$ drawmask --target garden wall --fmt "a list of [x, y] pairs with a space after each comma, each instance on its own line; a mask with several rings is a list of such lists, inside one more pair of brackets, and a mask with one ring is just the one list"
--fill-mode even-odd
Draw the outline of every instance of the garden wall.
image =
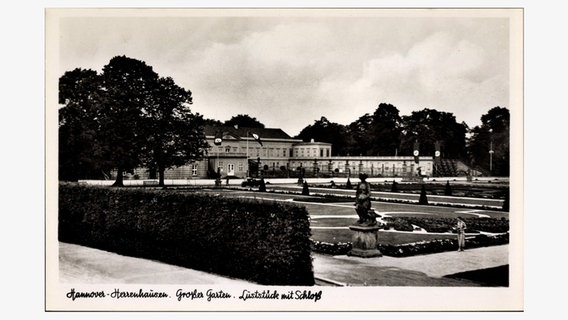
[[157, 260], [181, 266], [269, 285], [314, 285], [313, 269], [310, 254], [310, 229], [307, 210], [303, 207], [275, 202], [265, 202], [178, 191], [99, 187], [63, 183], [59, 184], [59, 240], [92, 247], [127, 255]]

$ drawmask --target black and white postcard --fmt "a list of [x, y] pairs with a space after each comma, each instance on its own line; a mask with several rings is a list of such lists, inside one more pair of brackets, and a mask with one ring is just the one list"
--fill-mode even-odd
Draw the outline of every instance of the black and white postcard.
[[46, 82], [45, 119], [46, 130], [45, 301], [47, 311], [417, 311], [524, 311], [523, 156], [523, 8], [45, 8]]

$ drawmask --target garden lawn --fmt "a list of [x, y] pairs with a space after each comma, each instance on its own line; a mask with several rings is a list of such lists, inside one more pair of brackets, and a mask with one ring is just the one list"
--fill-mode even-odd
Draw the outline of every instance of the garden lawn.
[[[321, 203], [314, 202], [314, 196], [303, 196], [288, 194], [239, 190], [222, 190], [210, 190], [204, 192], [212, 192], [231, 197], [255, 198], [259, 201], [282, 201], [291, 202], [301, 206], [305, 206], [310, 216], [312, 240], [331, 243], [346, 242], [351, 242], [353, 233], [348, 227], [356, 223], [358, 218], [353, 201], [341, 202], [330, 202], [325, 200]], [[379, 215], [395, 217], [416, 217], [455, 218], [460, 215], [465, 218], [486, 217], [498, 219], [509, 219], [509, 212], [490, 210], [473, 209], [439, 206], [431, 206], [373, 201], [372, 206]], [[456, 239], [456, 234], [446, 233], [400, 232], [380, 230], [379, 235], [379, 243], [387, 245], [394, 245], [442, 239]]]

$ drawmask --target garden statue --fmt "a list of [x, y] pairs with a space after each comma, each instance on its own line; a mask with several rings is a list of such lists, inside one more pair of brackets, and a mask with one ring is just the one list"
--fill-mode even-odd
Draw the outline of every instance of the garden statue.
[[360, 173], [359, 176], [360, 182], [357, 186], [356, 191], [356, 200], [355, 204], [357, 213], [359, 217], [356, 224], [348, 227], [353, 232], [352, 241], [352, 248], [347, 255], [367, 258], [383, 256], [382, 254], [378, 249], [378, 231], [381, 227], [378, 223], [376, 219], [379, 215], [371, 208], [370, 191], [370, 185], [366, 180], [368, 176], [364, 173]]
[[362, 181], [358, 185], [356, 191], [356, 200], [355, 204], [357, 213], [360, 219], [356, 222], [360, 225], [365, 225], [370, 226], [378, 224], [376, 220], [377, 215], [374, 210], [371, 209], [371, 201], [370, 184], [366, 180], [368, 175], [364, 173], [360, 173], [358, 178]]

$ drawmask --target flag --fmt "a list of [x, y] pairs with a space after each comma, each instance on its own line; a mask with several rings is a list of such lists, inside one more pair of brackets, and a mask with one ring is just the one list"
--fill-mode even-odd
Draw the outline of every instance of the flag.
[[222, 137], [223, 135], [221, 131], [217, 131], [215, 135], [214, 142], [214, 144], [218, 146], [222, 144]]
[[262, 147], [263, 145], [260, 138], [258, 134], [254, 133], [248, 132], [250, 136], [252, 136]]
[[414, 149], [413, 153], [414, 159], [414, 161], [417, 165], [419, 162], [419, 144], [417, 140], [416, 140], [414, 144]]

